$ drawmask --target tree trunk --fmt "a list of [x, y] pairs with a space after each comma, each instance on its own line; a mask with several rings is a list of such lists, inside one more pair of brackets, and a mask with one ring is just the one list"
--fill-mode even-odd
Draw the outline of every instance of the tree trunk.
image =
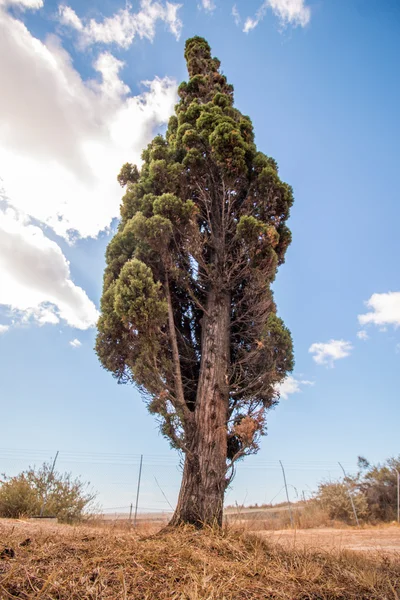
[[228, 379], [230, 324], [230, 295], [211, 292], [207, 304], [207, 314], [204, 318], [202, 338], [202, 356], [193, 430], [186, 456], [182, 481], [177, 507], [170, 525], [189, 523], [199, 527], [206, 525], [222, 525], [224, 496], [226, 485], [227, 433], [227, 423], [229, 392]]

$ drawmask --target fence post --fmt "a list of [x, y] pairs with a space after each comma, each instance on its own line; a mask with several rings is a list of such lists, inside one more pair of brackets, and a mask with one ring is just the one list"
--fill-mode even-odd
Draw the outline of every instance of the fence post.
[[48, 488], [50, 481], [51, 478], [54, 471], [56, 462], [59, 454], [59, 451], [57, 451], [54, 460], [49, 474], [47, 479], [46, 486], [45, 494], [43, 500], [43, 501], [40, 512], [40, 517], [42, 517], [44, 512], [45, 507], [47, 500], [48, 492]]
[[282, 463], [279, 459], [279, 462], [281, 466], [283, 474], [285, 488], [286, 490], [286, 494], [288, 505], [290, 517], [291, 527], [294, 528], [294, 524], [293, 520], [292, 509], [291, 504], [289, 499], [288, 488], [287, 484], [286, 479], [284, 468]]
[[397, 522], [400, 523], [400, 473], [398, 469], [395, 469], [397, 476]]
[[354, 515], [356, 522], [358, 528], [359, 526], [359, 522], [357, 514], [352, 495], [350, 488], [346, 480], [347, 480], [347, 476], [345, 471], [343, 467], [339, 461], [338, 463], [342, 470], [344, 474], [344, 482], [347, 488]]
[[143, 455], [141, 455], [139, 471], [138, 482], [136, 500], [135, 510], [134, 521], [134, 527], [136, 527], [137, 521], [137, 517], [138, 505], [140, 489], [141, 479], [142, 467], [143, 459]]

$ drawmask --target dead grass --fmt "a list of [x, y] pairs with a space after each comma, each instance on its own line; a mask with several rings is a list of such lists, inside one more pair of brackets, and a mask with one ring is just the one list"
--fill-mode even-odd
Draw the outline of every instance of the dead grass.
[[400, 562], [396, 559], [378, 554], [366, 556], [345, 551], [326, 552], [307, 549], [287, 548], [238, 531], [226, 530], [222, 533], [210, 530], [199, 532], [189, 527], [145, 537], [128, 531], [57, 525], [0, 521], [0, 556], [5, 547], [9, 549], [0, 560], [0, 599], [89, 600], [253, 600], [269, 599], [296, 600], [368, 600], [398, 600], [400, 596]]
[[[226, 519], [229, 524], [238, 524], [249, 531], [273, 531], [282, 530], [286, 528], [291, 528], [291, 520], [287, 503], [268, 507], [255, 507], [249, 508], [237, 507], [226, 512]], [[304, 529], [320, 527], [337, 527], [341, 529], [346, 526], [343, 522], [336, 522], [331, 519], [327, 511], [321, 508], [317, 503], [309, 502], [305, 503], [299, 502], [291, 505], [292, 516], [294, 524], [297, 529]]]

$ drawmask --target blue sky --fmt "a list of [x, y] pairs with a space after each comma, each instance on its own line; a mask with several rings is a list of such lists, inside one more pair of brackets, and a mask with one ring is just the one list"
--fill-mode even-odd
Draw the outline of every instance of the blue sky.
[[400, 369], [399, 195], [397, 183], [400, 139], [398, 57], [400, 53], [400, 9], [396, 0], [267, 0], [232, 0], [164, 2], [75, 1], [62, 5], [51, 0], [0, 0], [0, 372], [1, 432], [0, 471], [12, 472], [60, 451], [59, 466], [91, 480], [100, 491], [103, 506], [127, 506], [134, 493], [139, 455], [145, 454], [143, 509], [166, 506], [155, 478], [173, 504], [179, 487], [178, 457], [169, 448], [133, 386], [120, 386], [100, 367], [93, 350], [106, 246], [116, 225], [121, 193], [115, 177], [123, 161], [139, 161], [141, 149], [165, 124], [176, 100], [176, 85], [186, 77], [183, 50], [185, 39], [195, 34], [206, 36], [235, 90], [236, 107], [253, 119], [258, 147], [278, 161], [281, 177], [294, 187], [295, 201], [290, 222], [294, 240], [274, 285], [279, 312], [293, 333], [296, 361], [294, 376], [285, 383], [280, 404], [268, 417], [269, 432], [258, 455], [241, 463], [227, 502], [260, 502], [283, 497], [279, 458], [287, 465], [289, 481], [299, 490], [311, 490], [319, 479], [339, 476], [338, 460], [353, 470], [359, 453], [376, 462], [399, 453], [398, 440]]

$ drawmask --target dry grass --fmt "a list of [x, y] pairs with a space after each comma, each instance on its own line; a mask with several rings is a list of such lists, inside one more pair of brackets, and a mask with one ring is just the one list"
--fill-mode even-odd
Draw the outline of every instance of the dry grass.
[[143, 537], [154, 535], [168, 525], [168, 519], [155, 519], [149, 518], [147, 519], [139, 518], [135, 528], [133, 523], [127, 519], [114, 519], [116, 520], [99, 518], [100, 519], [91, 519], [87, 524], [93, 529], [95, 528], [103, 531], [105, 530], [109, 532], [126, 532], [137, 534]]
[[238, 531], [226, 530], [222, 533], [210, 530], [200, 532], [188, 527], [173, 531], [163, 531], [147, 538], [125, 531], [43, 524], [0, 521], [0, 556], [3, 548], [14, 549], [15, 555], [4, 553], [0, 563], [0, 599], [85, 600], [256, 600], [263, 599], [310, 600], [347, 599], [396, 600], [400, 599], [400, 562], [385, 555], [365, 556], [357, 553], [312, 551], [308, 549], [287, 548]]
[[[287, 505], [278, 506], [265, 508], [261, 507], [249, 509], [243, 508], [232, 509], [226, 513], [226, 519], [229, 524], [235, 525], [239, 525], [249, 531], [273, 531], [282, 530], [286, 528], [291, 528], [291, 523], [290, 514]], [[292, 516], [295, 527], [299, 529], [305, 529], [319, 527], [338, 527], [343, 528], [343, 522], [333, 522], [328, 513], [315, 504], [308, 504], [298, 503], [292, 505]]]

